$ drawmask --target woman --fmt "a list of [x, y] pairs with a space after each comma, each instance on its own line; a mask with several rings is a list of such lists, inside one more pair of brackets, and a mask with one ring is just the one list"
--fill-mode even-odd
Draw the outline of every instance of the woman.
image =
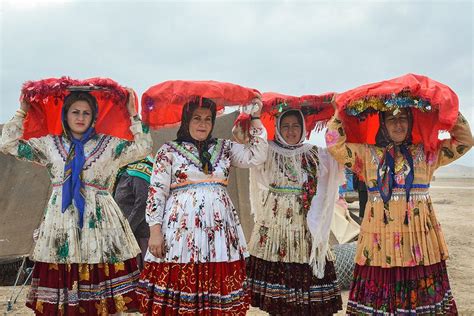
[[337, 113], [329, 125], [326, 137], [329, 152], [341, 163], [350, 168], [364, 179], [369, 195], [361, 228], [355, 260], [356, 266], [349, 296], [347, 311], [349, 315], [395, 314], [410, 315], [415, 313], [452, 315], [457, 314], [456, 305], [450, 288], [445, 261], [448, 257], [447, 245], [434, 211], [429, 192], [430, 181], [436, 169], [457, 159], [467, 152], [473, 144], [473, 139], [467, 122], [460, 113], [456, 124], [450, 132], [452, 138], [443, 140], [435, 153], [429, 156], [425, 155], [423, 144], [416, 145], [411, 143], [411, 131], [413, 124], [412, 113], [410, 107], [379, 113], [380, 128], [377, 134], [375, 146], [346, 142], [346, 134]]
[[32, 256], [35, 263], [31, 288], [27, 298], [27, 306], [40, 315], [112, 314], [137, 308], [135, 290], [139, 274], [135, 257], [140, 251], [129, 225], [108, 190], [120, 166], [144, 157], [151, 151], [152, 142], [149, 134], [143, 133], [141, 123], [136, 114], [134, 107], [133, 91], [129, 90], [130, 95], [127, 107], [131, 117], [131, 129], [135, 141], [128, 141], [96, 133], [94, 127], [98, 112], [97, 100], [88, 92], [71, 92], [64, 100], [62, 111], [63, 134], [59, 136], [48, 135], [23, 141], [23, 121], [31, 105], [25, 101], [21, 101], [21, 107], [3, 129], [1, 147], [4, 152], [23, 160], [32, 162], [47, 167], [52, 183], [52, 192], [41, 223]]
[[[264, 161], [267, 149], [266, 132], [258, 117], [259, 111], [251, 122], [251, 143], [246, 146], [227, 140], [213, 138], [212, 133], [216, 116], [216, 104], [208, 98], [188, 102], [183, 108], [181, 124], [175, 141], [166, 142], [157, 153], [151, 179], [146, 215], [150, 228], [149, 250], [145, 259], [145, 268], [141, 275], [138, 293], [140, 297], [140, 311], [147, 315], [245, 315], [248, 305], [248, 298], [245, 287], [245, 259], [248, 255], [245, 239], [237, 214], [226, 189], [230, 168], [232, 166], [244, 168], [254, 166]], [[255, 99], [254, 101], [261, 107], [261, 100]]]
[[255, 222], [249, 245], [251, 255], [248, 264], [248, 275], [252, 299], [251, 304], [273, 315], [331, 315], [341, 309], [342, 303], [332, 258], [328, 251], [329, 230], [339, 182], [342, 176], [338, 165], [325, 150], [313, 145], [303, 143], [306, 134], [303, 114], [298, 110], [290, 109], [280, 114], [276, 121], [275, 140], [270, 142], [267, 158], [264, 164], [251, 169], [251, 204]]

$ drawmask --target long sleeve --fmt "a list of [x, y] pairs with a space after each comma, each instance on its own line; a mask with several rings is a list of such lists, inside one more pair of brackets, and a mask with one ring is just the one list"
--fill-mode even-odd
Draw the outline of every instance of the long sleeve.
[[252, 126], [250, 128], [250, 140], [248, 144], [242, 144], [235, 142], [231, 142], [231, 164], [236, 167], [243, 168], [248, 168], [257, 166], [262, 164], [266, 161], [267, 155], [268, 145], [267, 138], [267, 134], [266, 130], [260, 120], [252, 122]]
[[467, 121], [460, 112], [457, 121], [450, 133], [451, 138], [443, 140], [435, 156], [436, 168], [446, 165], [458, 159], [466, 153], [474, 144], [472, 134], [469, 125]]
[[310, 208], [307, 215], [307, 220], [308, 228], [311, 234], [312, 244], [309, 264], [312, 266], [314, 275], [320, 279], [324, 277], [324, 273], [331, 223], [334, 211], [334, 205], [337, 197], [339, 185], [343, 183], [344, 177], [343, 168], [337, 161], [333, 159], [325, 149], [319, 149], [318, 156], [320, 162], [317, 177], [317, 189], [316, 194], [312, 199]]
[[12, 155], [21, 160], [33, 162], [43, 166], [47, 165], [49, 161], [46, 154], [47, 150], [45, 141], [47, 136], [39, 138], [32, 138], [28, 140], [22, 140], [21, 138], [23, 134], [23, 118], [15, 116], [4, 125], [0, 144], [0, 150], [6, 154]]
[[355, 173], [362, 176], [365, 173], [363, 159], [364, 153], [367, 146], [363, 144], [347, 143], [346, 133], [343, 128], [341, 120], [335, 115], [328, 124], [328, 128], [325, 137], [327, 148], [329, 152], [334, 158], [337, 161], [341, 164], [350, 169]]
[[152, 148], [152, 140], [151, 135], [149, 132], [148, 127], [142, 125], [142, 121], [132, 119], [130, 129], [134, 137], [134, 141], [129, 141], [120, 139], [114, 147], [114, 153], [113, 155], [115, 159], [119, 159], [119, 165], [123, 166], [133, 162], [144, 158], [151, 152]]
[[164, 214], [164, 210], [170, 189], [172, 173], [173, 154], [170, 152], [168, 144], [164, 144], [159, 150], [156, 155], [152, 173], [150, 180], [150, 185], [148, 191], [148, 196], [146, 208], [146, 220], [150, 227], [151, 226], [162, 223]]

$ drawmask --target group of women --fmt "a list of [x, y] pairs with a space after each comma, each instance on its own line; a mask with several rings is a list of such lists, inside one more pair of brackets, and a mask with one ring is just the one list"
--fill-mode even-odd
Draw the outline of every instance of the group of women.
[[[216, 104], [209, 98], [192, 99], [184, 105], [176, 139], [165, 143], [157, 152], [150, 182], [146, 214], [150, 236], [144, 267], [140, 274], [135, 257], [141, 251], [125, 218], [108, 190], [119, 167], [145, 157], [152, 150], [152, 139], [147, 129], [143, 128], [134, 106], [134, 94], [130, 89], [128, 105], [133, 142], [96, 132], [94, 128], [98, 112], [97, 100], [87, 91], [73, 91], [65, 98], [62, 107], [63, 134], [23, 139], [23, 122], [31, 106], [24, 100], [11, 120], [4, 125], [1, 142], [1, 151], [47, 167], [54, 187], [43, 217], [32, 256], [35, 264], [27, 305], [39, 315], [106, 315], [137, 311], [147, 315], [244, 315], [251, 304], [273, 315], [332, 315], [342, 309], [342, 301], [328, 240], [332, 213], [343, 166], [356, 169], [367, 184], [369, 195], [355, 259], [356, 265], [347, 308], [349, 315], [396, 314], [440, 314], [453, 315], [457, 313], [446, 272], [447, 246], [428, 194], [429, 183], [435, 169], [460, 157], [474, 144], [467, 121], [460, 114], [449, 139], [443, 141], [435, 155], [425, 157], [422, 144], [413, 145], [410, 138], [413, 118], [410, 108], [379, 113], [380, 128], [374, 145], [349, 143], [337, 110], [326, 132], [327, 149], [305, 143], [306, 127], [302, 110], [287, 108], [277, 115], [274, 140], [267, 141], [267, 133], [260, 119], [262, 104], [258, 97], [252, 102], [259, 107], [251, 116], [248, 143], [214, 138], [212, 134], [216, 119]], [[250, 199], [255, 222], [248, 247], [237, 213], [226, 189], [231, 166], [250, 169]]]

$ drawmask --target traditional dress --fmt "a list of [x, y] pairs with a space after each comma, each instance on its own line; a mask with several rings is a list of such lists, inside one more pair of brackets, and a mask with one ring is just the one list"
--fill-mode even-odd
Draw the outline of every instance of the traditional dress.
[[[437, 151], [430, 156], [426, 155], [422, 144], [414, 144], [399, 148], [350, 143], [346, 143], [346, 135], [340, 120], [336, 117], [330, 122], [326, 136], [328, 149], [335, 159], [361, 176], [366, 183], [369, 195], [360, 232], [355, 260], [356, 265], [347, 308], [348, 315], [384, 315], [443, 314], [452, 315], [457, 314], [456, 305], [451, 292], [445, 262], [448, 257], [448, 251], [444, 235], [435, 214], [429, 193], [430, 181], [436, 169], [457, 159], [467, 152], [474, 142], [467, 122], [460, 114], [456, 124], [450, 133], [452, 138], [442, 141]], [[380, 184], [386, 169], [387, 150], [393, 160], [393, 183], [388, 200], [385, 204], [382, 198], [387, 196], [387, 187]]]
[[52, 193], [44, 213], [38, 232], [38, 236], [31, 258], [36, 262], [33, 273], [31, 288], [27, 298], [27, 306], [42, 315], [76, 315], [85, 314], [90, 315], [114, 313], [137, 308], [135, 289], [139, 275], [135, 257], [140, 251], [129, 225], [109, 192], [119, 167], [146, 156], [151, 151], [152, 142], [149, 134], [143, 132], [141, 122], [137, 120], [132, 120], [131, 130], [134, 136], [134, 142], [96, 133], [84, 145], [85, 162], [81, 174], [81, 179], [84, 187], [80, 190], [86, 204], [82, 216], [73, 202], [62, 212], [62, 197], [65, 174], [70, 177], [64, 170], [70, 154], [71, 142], [66, 136], [46, 136], [22, 141], [23, 129], [23, 118], [16, 116], [4, 125], [1, 143], [2, 151], [25, 161], [33, 162], [47, 168], [52, 182]]
[[[293, 146], [286, 144], [279, 131], [281, 114], [277, 121], [276, 141], [270, 142], [266, 163], [251, 169], [250, 184], [251, 207], [254, 214], [255, 223], [249, 244], [250, 256], [248, 263], [248, 275], [251, 294], [251, 304], [274, 315], [332, 315], [343, 307], [334, 267], [333, 258], [328, 249], [329, 230], [339, 182], [342, 177], [338, 164], [325, 150], [316, 146], [303, 143], [305, 137], [304, 124], [300, 142]], [[303, 116], [300, 111], [295, 111], [299, 115]]]
[[266, 132], [263, 127], [251, 127], [251, 142], [246, 146], [228, 140], [218, 139], [210, 143], [208, 149], [210, 156], [208, 160], [212, 172], [204, 172], [197, 147], [194, 143], [172, 141], [164, 144], [157, 153], [151, 180], [147, 210], [146, 214], [149, 225], [162, 224], [166, 253], [163, 259], [154, 257], [149, 251], [145, 259], [145, 268], [141, 275], [138, 293], [141, 297], [140, 311], [147, 315], [245, 315], [248, 305], [248, 297], [245, 285], [245, 259], [248, 255], [246, 242], [238, 216], [226, 188], [231, 166], [247, 168], [261, 163], [265, 160], [267, 149]]

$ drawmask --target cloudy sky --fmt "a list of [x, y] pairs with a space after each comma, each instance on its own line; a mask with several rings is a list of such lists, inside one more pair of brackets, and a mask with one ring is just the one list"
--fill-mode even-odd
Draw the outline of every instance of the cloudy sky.
[[[392, 78], [409, 72], [423, 74], [448, 85], [459, 95], [462, 111], [474, 127], [473, 94], [473, 6], [471, 1], [329, 1], [325, 2], [305, 1], [127, 1], [2, 0], [1, 5], [1, 87], [0, 124], [9, 119], [17, 108], [20, 88], [24, 81], [66, 75], [76, 78], [104, 76], [136, 89], [139, 95], [152, 85], [170, 79], [218, 80], [233, 82], [266, 91], [275, 91], [292, 95], [315, 94], [330, 91], [341, 92], [362, 84]], [[458, 163], [474, 166], [474, 155], [472, 151]], [[315, 137], [318, 144], [322, 138]]]

